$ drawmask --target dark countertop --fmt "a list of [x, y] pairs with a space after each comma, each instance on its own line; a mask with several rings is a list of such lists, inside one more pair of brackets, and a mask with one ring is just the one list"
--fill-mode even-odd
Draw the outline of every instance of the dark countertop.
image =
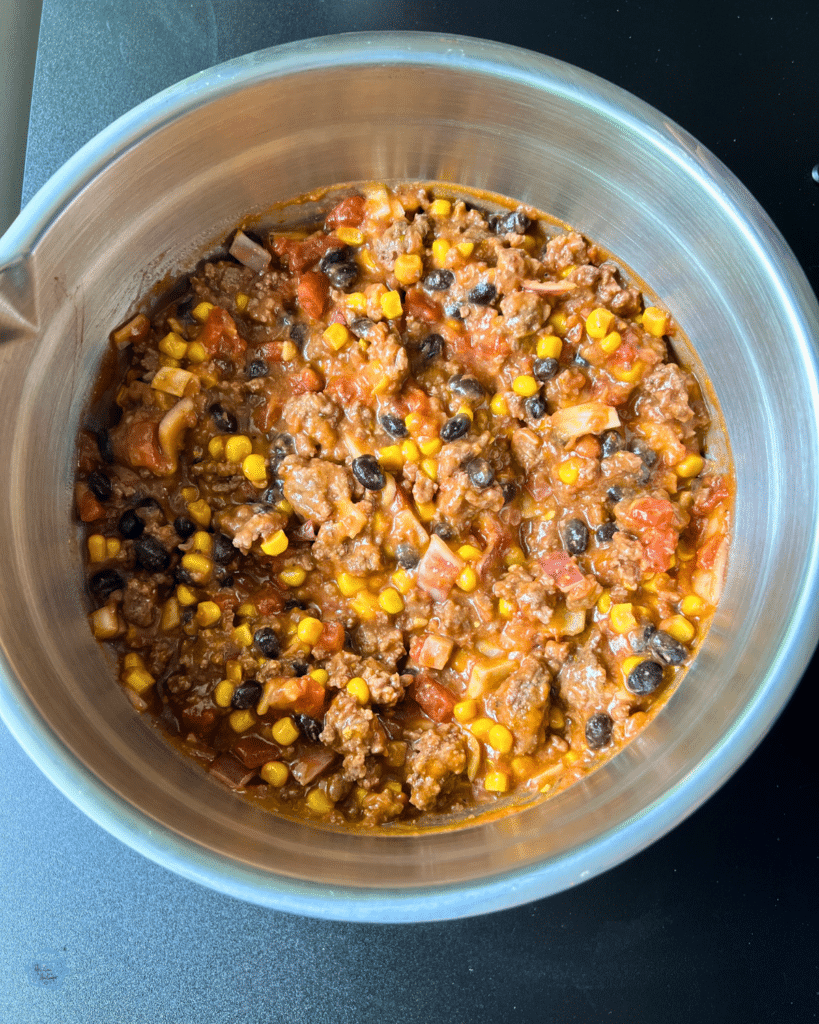
[[[813, 670], [758, 750], [717, 794], [678, 828], [629, 862], [571, 891], [521, 908], [463, 921], [409, 926], [352, 925], [296, 918], [234, 901], [183, 880], [135, 854], [90, 822], [41, 775], [0, 725], [0, 1015], [3, 1024], [104, 1024], [330, 1022], [401, 1018], [406, 1024], [473, 1021], [642, 1022], [803, 1022], [817, 1019], [816, 797], [808, 776], [818, 726]], [[810, 175], [819, 158], [819, 5], [785, 0], [775, 4], [640, 2], [493, 5], [462, 0], [395, 3], [223, 0], [123, 5], [115, 0], [44, 0], [23, 191], [24, 202], [84, 142], [131, 106], [187, 75], [245, 52], [300, 38], [347, 30], [404, 28], [462, 33], [525, 46], [579, 65], [634, 92], [688, 129], [728, 165], [766, 208], [819, 290], [819, 188]]]

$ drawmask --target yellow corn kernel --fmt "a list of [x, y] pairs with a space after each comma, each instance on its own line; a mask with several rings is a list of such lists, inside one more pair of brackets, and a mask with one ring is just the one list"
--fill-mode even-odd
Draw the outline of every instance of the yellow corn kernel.
[[286, 515], [291, 515], [294, 511], [292, 506], [287, 500], [283, 498], [282, 500], [276, 503], [275, 508]]
[[686, 644], [691, 642], [694, 638], [696, 634], [696, 630], [693, 624], [683, 616], [677, 615], [663, 620], [660, 624], [660, 628], [681, 643]]
[[410, 285], [416, 283], [421, 277], [423, 270], [422, 258], [418, 255], [412, 254], [402, 254], [396, 258], [394, 266], [394, 272], [395, 276], [400, 283], [404, 285]]
[[457, 577], [456, 582], [457, 587], [465, 592], [471, 592], [475, 590], [478, 582], [478, 578], [474, 569], [470, 566], [466, 566]]
[[455, 704], [453, 711], [453, 715], [458, 722], [464, 724], [474, 719], [477, 714], [478, 708], [477, 700], [472, 699], [466, 699]]
[[180, 624], [181, 620], [179, 603], [176, 597], [172, 595], [163, 603], [160, 621], [160, 627], [163, 631], [167, 632], [177, 628]]
[[178, 334], [172, 331], [162, 338], [158, 344], [159, 351], [172, 358], [178, 360], [184, 358], [187, 352], [187, 342]]
[[130, 652], [123, 657], [123, 667], [127, 670], [138, 668], [145, 669], [145, 664], [142, 656], [135, 652]]
[[333, 350], [338, 351], [351, 340], [352, 336], [345, 325], [337, 323], [333, 323], [327, 327], [322, 336], [328, 343]]
[[611, 605], [610, 614], [610, 619], [613, 631], [622, 635], [637, 627], [637, 621], [632, 612], [633, 606], [631, 603], [619, 603]]
[[602, 307], [598, 307], [592, 311], [586, 319], [586, 331], [590, 337], [600, 340], [606, 336], [614, 319], [614, 314], [610, 311]]
[[436, 267], [439, 269], [443, 268], [448, 253], [451, 247], [450, 243], [445, 239], [441, 238], [434, 240], [431, 247], [433, 260]]
[[249, 437], [245, 435], [232, 435], [225, 440], [225, 457], [229, 462], [236, 463], [240, 463], [252, 453], [252, 443]]
[[210, 506], [203, 498], [195, 501], [188, 503], [187, 508], [188, 515], [198, 525], [207, 528], [210, 524], [212, 515], [212, 511]]
[[136, 668], [127, 672], [125, 676], [124, 681], [131, 689], [140, 694], [144, 693], [155, 684], [155, 679], [147, 670], [140, 668]]
[[227, 660], [226, 667], [225, 665], [227, 679], [235, 683], [242, 681], [242, 669], [241, 662], [235, 659]]
[[365, 247], [360, 250], [358, 256], [359, 261], [363, 267], [372, 272], [376, 272], [380, 269], [373, 258], [368, 248]]
[[402, 316], [403, 310], [400, 293], [396, 291], [390, 291], [381, 296], [380, 303], [383, 314], [388, 319], [396, 319]]
[[457, 248], [460, 254], [466, 259], [474, 252], [475, 243], [466, 241], [464, 242], [457, 243]]
[[600, 342], [600, 348], [607, 354], [613, 354], [620, 346], [622, 342], [622, 337], [620, 333], [616, 331], [612, 331], [603, 338]]
[[181, 559], [181, 565], [191, 576], [196, 584], [204, 584], [210, 579], [213, 569], [213, 561], [208, 557], [198, 552], [186, 552]]
[[680, 602], [680, 609], [685, 616], [701, 616], [708, 606], [705, 601], [697, 595], [693, 594], [689, 594]]
[[89, 617], [90, 624], [94, 637], [99, 640], [105, 640], [114, 638], [121, 632], [120, 623], [117, 613], [111, 606], [103, 606], [92, 613]]
[[621, 382], [630, 383], [634, 383], [639, 380], [645, 368], [645, 364], [640, 359], [636, 360], [631, 368], [627, 370], [618, 370], [613, 372], [614, 377]]
[[261, 778], [270, 785], [276, 788], [281, 788], [285, 783], [289, 776], [289, 768], [284, 762], [278, 761], [271, 761], [264, 764], [259, 771]]
[[423, 425], [423, 419], [419, 413], [410, 413], [405, 418], [405, 424], [408, 430], [412, 434], [416, 434]]
[[361, 677], [356, 677], [350, 679], [346, 685], [346, 690], [355, 697], [356, 701], [362, 706], [368, 703], [370, 699], [370, 692], [366, 681]]
[[322, 815], [329, 813], [335, 806], [333, 802], [322, 790], [315, 788], [308, 793], [305, 801], [308, 809], [317, 814]]
[[533, 376], [529, 375], [520, 375], [512, 382], [512, 390], [518, 395], [524, 397], [530, 397], [536, 394], [539, 390], [539, 384]]
[[266, 466], [265, 460], [263, 456], [259, 454], [250, 454], [243, 459], [242, 464], [242, 471], [244, 476], [257, 487], [264, 487], [267, 481]]
[[569, 486], [573, 485], [578, 480], [580, 469], [580, 464], [578, 459], [571, 457], [559, 464], [557, 470], [557, 474], [561, 482]]
[[431, 216], [436, 217], [448, 217], [451, 213], [451, 202], [444, 199], [436, 199], [431, 204], [428, 211]]
[[283, 530], [279, 529], [260, 545], [262, 550], [266, 555], [275, 556], [284, 552], [289, 547], [289, 540]]
[[483, 553], [476, 547], [470, 544], [465, 544], [458, 548], [458, 555], [463, 559], [467, 561], [472, 560], [479, 560], [482, 556]]
[[508, 404], [505, 395], [502, 393], [496, 393], [493, 397], [490, 403], [490, 409], [495, 416], [507, 415], [509, 411]]
[[257, 611], [256, 606], [250, 602], [241, 603], [236, 610], [236, 615], [245, 618], [251, 618], [257, 615]]
[[575, 764], [580, 758], [580, 754], [578, 752], [570, 750], [564, 755], [562, 759], [563, 763], [567, 766], [571, 766]]
[[292, 588], [296, 588], [302, 585], [306, 578], [306, 570], [300, 567], [292, 567], [281, 571], [278, 575], [279, 581], [285, 585]]
[[459, 649], [453, 656], [450, 663], [453, 670], [464, 673], [469, 666], [470, 660], [469, 656], [465, 650]]
[[[169, 394], [179, 394], [180, 392], [166, 385], [171, 382], [171, 378], [157, 376], [155, 379], [157, 389]], [[159, 366], [167, 368], [179, 368], [181, 364], [180, 360], [167, 355], [160, 355], [159, 360]], [[183, 378], [179, 378], [179, 383], [173, 382], [172, 387], [177, 389], [182, 386], [181, 382]]]
[[406, 462], [418, 462], [421, 457], [421, 453], [417, 443], [412, 440], [406, 440], [402, 443], [401, 448], [402, 456]]
[[420, 461], [421, 468], [427, 477], [433, 481], [437, 481], [437, 461], [433, 458], [425, 458]]
[[346, 572], [340, 572], [336, 581], [340, 591], [344, 596], [349, 597], [354, 596], [366, 588], [366, 582], [360, 578], [353, 576]]
[[401, 596], [398, 591], [392, 588], [387, 588], [379, 594], [378, 599], [379, 604], [382, 609], [389, 614], [396, 615], [403, 611], [404, 607], [404, 603]]
[[621, 671], [624, 678], [627, 678], [634, 668], [645, 660], [647, 660], [642, 656], [635, 655], [624, 660], [621, 665]]
[[431, 502], [417, 503], [416, 506], [419, 516], [423, 522], [430, 522], [435, 517], [437, 510], [434, 502], [430, 501]]
[[392, 792], [399, 795], [402, 791], [402, 787], [400, 783], [396, 780], [388, 780], [385, 784], [384, 789]]
[[198, 599], [194, 591], [186, 585], [180, 584], [176, 589], [176, 598], [179, 604], [185, 607], [187, 607], [197, 603]]
[[205, 531], [196, 531], [191, 538], [192, 544], [191, 550], [207, 555], [211, 555], [213, 550], [213, 535]]
[[282, 350], [281, 354], [283, 362], [289, 362], [293, 360], [298, 353], [298, 350], [294, 343], [290, 341], [285, 341], [282, 346]]
[[398, 472], [402, 467], [404, 462], [401, 446], [395, 444], [386, 446], [380, 449], [377, 456], [379, 464], [388, 471]]
[[187, 347], [187, 358], [190, 363], [197, 365], [206, 361], [207, 357], [207, 352], [202, 344], [198, 342], [192, 342]]
[[471, 732], [479, 739], [486, 739], [490, 731], [496, 724], [493, 720], [487, 717], [481, 717], [471, 723], [470, 728]]
[[271, 731], [273, 739], [282, 746], [290, 746], [299, 738], [299, 731], [292, 718], [288, 717], [283, 717], [274, 724]]
[[241, 647], [250, 647], [253, 642], [253, 634], [250, 626], [247, 622], [242, 624], [234, 628], [231, 633], [231, 638], [234, 643]]
[[525, 778], [532, 774], [536, 765], [534, 759], [527, 755], [521, 755], [512, 759], [511, 764], [512, 770], [515, 776], [520, 779]]
[[225, 446], [225, 437], [217, 435], [208, 440], [208, 452], [212, 459], [219, 461], [224, 458]]
[[245, 732], [255, 724], [256, 720], [255, 716], [251, 710], [235, 710], [228, 716], [231, 728], [238, 733]]
[[506, 772], [499, 770], [495, 770], [487, 773], [484, 780], [484, 787], [487, 791], [500, 793], [508, 791], [509, 786], [509, 777]]
[[684, 478], [692, 478], [697, 476], [702, 470], [704, 466], [704, 459], [700, 456], [696, 454], [690, 454], [675, 466], [675, 471], [678, 476]]
[[404, 569], [398, 569], [391, 577], [391, 581], [398, 592], [403, 595], [407, 594], [413, 586], [413, 580]]
[[181, 494], [186, 503], [194, 502], [197, 498], [199, 493], [197, 488], [193, 486], [186, 486], [181, 489]]
[[565, 334], [567, 326], [567, 317], [565, 313], [561, 312], [555, 312], [549, 317], [547, 322], [555, 331], [559, 336]]
[[377, 599], [374, 595], [364, 590], [353, 598], [350, 605], [351, 607], [361, 619], [368, 621], [373, 620], [380, 609]]
[[597, 609], [603, 616], [610, 612], [612, 606], [612, 602], [610, 594], [608, 591], [604, 591], [598, 600], [597, 605]]
[[301, 642], [314, 646], [318, 641], [323, 629], [323, 623], [319, 619], [309, 616], [307, 616], [298, 623], [297, 634]]
[[322, 685], [326, 685], [329, 679], [329, 673], [324, 669], [315, 669], [309, 673], [310, 677]]
[[106, 548], [106, 555], [108, 559], [115, 558], [120, 553], [121, 547], [121, 541], [117, 538], [106, 538], [105, 542]]
[[214, 307], [212, 303], [202, 301], [192, 310], [191, 314], [199, 323], [205, 323], [211, 311]]
[[100, 562], [106, 560], [107, 556], [106, 538], [100, 534], [93, 534], [87, 538], [87, 543], [89, 558], [90, 562]]
[[549, 713], [549, 725], [552, 730], [559, 731], [565, 727], [566, 721], [563, 713], [558, 707], [552, 707]]
[[510, 753], [514, 745], [514, 739], [513, 735], [508, 728], [500, 724], [496, 724], [490, 729], [487, 736], [487, 740], [490, 746], [501, 754]]
[[536, 353], [539, 358], [551, 358], [558, 359], [561, 355], [563, 343], [557, 335], [546, 335], [539, 338], [536, 345]]
[[650, 306], [645, 309], [643, 316], [642, 324], [646, 331], [656, 337], [660, 337], [666, 333], [668, 321], [668, 314], [654, 306]]
[[240, 292], [235, 295], [235, 302], [238, 312], [244, 312], [248, 305], [250, 297], [245, 293]]
[[225, 708], [230, 707], [235, 689], [235, 684], [228, 680], [223, 680], [215, 687], [213, 695], [215, 704], [220, 707]]
[[222, 612], [220, 607], [215, 602], [209, 601], [203, 601], [198, 604], [195, 616], [196, 622], [200, 627], [205, 628], [212, 626], [220, 621]]
[[513, 545], [507, 552], [504, 558], [504, 563], [509, 567], [516, 565], [523, 566], [526, 562], [526, 557], [522, 549], [517, 545]]
[[366, 296], [363, 292], [354, 292], [346, 295], [345, 300], [346, 303], [349, 308], [356, 312], [363, 313], [365, 312], [367, 303]]
[[498, 614], [503, 618], [509, 620], [514, 616], [515, 610], [514, 604], [507, 599], [503, 598], [498, 601]]
[[442, 448], [442, 441], [438, 438], [432, 438], [418, 443], [421, 453], [425, 456], [433, 456], [438, 454]]
[[354, 246], [358, 246], [363, 243], [364, 237], [361, 231], [357, 228], [343, 225], [336, 228], [335, 233], [338, 238], [347, 245]]

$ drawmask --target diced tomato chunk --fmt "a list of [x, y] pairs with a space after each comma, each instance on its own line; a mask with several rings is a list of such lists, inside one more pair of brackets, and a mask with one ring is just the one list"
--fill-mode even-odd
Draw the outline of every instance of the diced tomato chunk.
[[227, 311], [215, 305], [210, 311], [207, 319], [198, 335], [197, 340], [205, 349], [209, 356], [214, 356], [218, 354], [235, 357], [242, 353], [246, 350], [246, 343], [239, 335], [234, 320]]
[[444, 314], [441, 304], [425, 295], [418, 288], [410, 288], [406, 293], [404, 305], [404, 314], [408, 317], [413, 317], [431, 324], [443, 320]]
[[669, 500], [658, 498], [646, 497], [636, 500], [624, 517], [632, 521], [636, 528], [646, 527], [663, 528], [669, 528], [674, 520], [674, 508]]
[[354, 227], [358, 227], [364, 219], [365, 201], [362, 196], [350, 196], [338, 203], [330, 212], [325, 220], [325, 226], [331, 229], [341, 225]]
[[329, 296], [330, 282], [326, 275], [319, 271], [306, 271], [300, 275], [297, 290], [298, 302], [306, 314], [312, 319], [318, 320], [324, 313]]
[[313, 655], [317, 658], [321, 658], [333, 653], [337, 653], [343, 649], [345, 640], [345, 632], [343, 624], [339, 622], [327, 622], [323, 624], [322, 631], [316, 644], [313, 649]]
[[268, 616], [281, 611], [284, 606], [284, 599], [279, 591], [273, 585], [269, 584], [251, 595], [250, 600], [254, 605], [261, 616]]
[[717, 533], [713, 535], [698, 549], [696, 559], [696, 567], [699, 569], [708, 570], [712, 569], [716, 563], [724, 537], [722, 533]]
[[291, 378], [291, 393], [294, 395], [310, 392], [318, 392], [322, 390], [325, 385], [321, 376], [313, 367], [308, 365]]
[[86, 488], [81, 488], [77, 501], [78, 513], [82, 522], [93, 522], [102, 518], [105, 516], [105, 509], [92, 493]]
[[427, 716], [434, 721], [443, 723], [451, 720], [456, 700], [450, 691], [426, 674], [420, 674], [412, 685], [411, 694]]
[[556, 586], [564, 592], [584, 579], [583, 575], [570, 555], [564, 551], [559, 551], [548, 554], [539, 560], [544, 574], [554, 579]]
[[419, 666], [426, 668], [443, 669], [452, 651], [454, 644], [451, 640], [432, 634], [426, 634], [422, 636], [417, 636], [411, 641], [409, 654], [412, 661]]
[[334, 248], [343, 247], [344, 243], [334, 235], [317, 236], [304, 240], [289, 239], [284, 237], [276, 238], [273, 244], [274, 251], [291, 272], [298, 274], [317, 263], [325, 253]]

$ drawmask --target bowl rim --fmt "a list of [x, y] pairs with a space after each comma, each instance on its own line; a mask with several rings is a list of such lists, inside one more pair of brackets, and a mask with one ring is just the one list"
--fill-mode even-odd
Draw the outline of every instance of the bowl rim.
[[[250, 870], [172, 831], [116, 796], [58, 740], [17, 683], [0, 647], [0, 714], [20, 745], [57, 788], [91, 819], [137, 852], [189, 879], [236, 898], [288, 912], [320, 918], [361, 922], [402, 923], [449, 919], [508, 908], [556, 893], [614, 867], [655, 841], [693, 812], [738, 769], [768, 732], [797, 685], [819, 639], [819, 624], [812, 613], [819, 595], [819, 539], [815, 532], [800, 591], [792, 609], [789, 633], [751, 699], [721, 739], [682, 781], [626, 822], [612, 828], [565, 855], [475, 881], [409, 889], [363, 889], [304, 882]], [[0, 271], [29, 255], [69, 203], [118, 156], [156, 130], [200, 106], [244, 88], [292, 73], [343, 65], [398, 64], [447, 66], [495, 77], [512, 78], [532, 88], [604, 111], [647, 139], [694, 178], [728, 214], [758, 254], [761, 267], [777, 288], [809, 378], [815, 416], [819, 419], [819, 306], [800, 266], [768, 216], [732, 172], [682, 128], [620, 87], [557, 59], [505, 44], [460, 36], [420, 32], [374, 32], [319, 37], [257, 51], [200, 72], [140, 103], [89, 141], [40, 188], [0, 240]]]

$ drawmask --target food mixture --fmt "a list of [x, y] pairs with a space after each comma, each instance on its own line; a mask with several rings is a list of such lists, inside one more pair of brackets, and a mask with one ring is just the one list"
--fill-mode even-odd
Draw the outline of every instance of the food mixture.
[[125, 693], [218, 781], [273, 810], [339, 825], [422, 824], [443, 813], [484, 811], [502, 798], [558, 791], [608, 759], [642, 728], [689, 664], [720, 596], [729, 539], [732, 482], [712, 469], [702, 447], [709, 421], [700, 388], [669, 347], [677, 328], [669, 314], [648, 301], [600, 247], [523, 206], [492, 212], [435, 186], [369, 187], [345, 195], [322, 220], [296, 232], [238, 230], [224, 252], [184, 279], [158, 311], [138, 314], [111, 335], [114, 349], [127, 364], [108, 428], [81, 433], [76, 498], [85, 538], [93, 634], [115, 646]]

